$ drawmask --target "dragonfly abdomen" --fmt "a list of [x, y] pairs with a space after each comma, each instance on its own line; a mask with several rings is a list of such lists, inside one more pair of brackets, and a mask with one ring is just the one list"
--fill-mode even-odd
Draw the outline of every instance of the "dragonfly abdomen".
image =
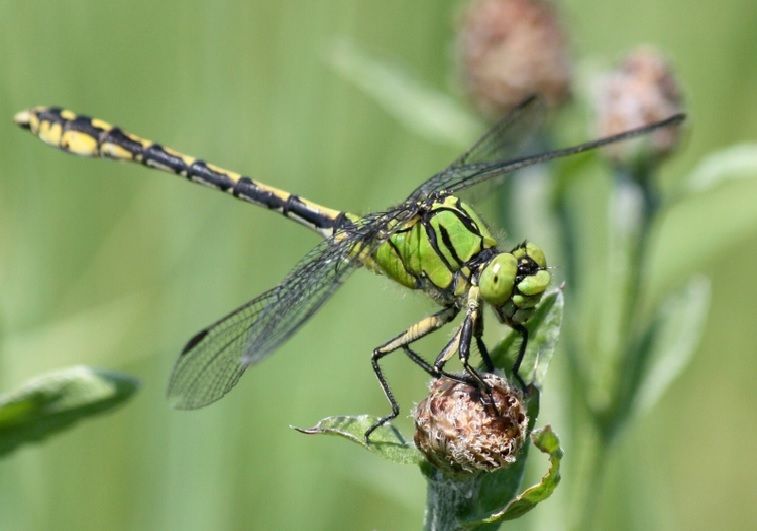
[[275, 211], [326, 236], [330, 236], [342, 215], [340, 211], [324, 207], [286, 191], [260, 183], [240, 174], [217, 166], [125, 131], [102, 120], [81, 115], [55, 107], [39, 107], [16, 114], [15, 120], [17, 124], [30, 131], [46, 143], [72, 154], [91, 157], [100, 157], [139, 163], [145, 166], [182, 176], [193, 182], [229, 193], [240, 199]]

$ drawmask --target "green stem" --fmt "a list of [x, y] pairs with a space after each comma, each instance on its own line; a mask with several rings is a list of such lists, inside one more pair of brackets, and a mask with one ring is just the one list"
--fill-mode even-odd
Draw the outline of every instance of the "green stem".
[[574, 524], [572, 528], [576, 531], [589, 531], [593, 528], [599, 503], [598, 496], [601, 496], [605, 470], [609, 452], [610, 441], [605, 438], [602, 431], [596, 428], [585, 431], [587, 440], [583, 441], [585, 450], [574, 481], [577, 491], [574, 495], [573, 501], [578, 509], [578, 517], [573, 520]]
[[578, 288], [576, 246], [577, 239], [576, 228], [570, 213], [570, 207], [568, 203], [567, 190], [567, 184], [563, 182], [558, 182], [554, 191], [553, 208], [558, 221], [557, 225], [561, 232], [561, 236], [559, 240], [562, 261], [561, 266], [564, 272], [567, 288], [575, 292]]
[[638, 352], [644, 324], [641, 319], [640, 312], [649, 247], [651, 230], [659, 208], [658, 196], [651, 185], [652, 177], [648, 168], [640, 168], [632, 176], [620, 175], [621, 186], [632, 186], [642, 193], [641, 218], [630, 253], [629, 264], [629, 273], [626, 283], [624, 302], [621, 318], [620, 343], [620, 358], [614, 377], [615, 387], [612, 399], [605, 410], [600, 413], [597, 419], [604, 437], [609, 443], [624, 426], [630, 412], [646, 360], [641, 359]]
[[471, 512], [472, 497], [478, 490], [479, 476], [470, 476], [459, 478], [453, 478], [446, 476], [437, 469], [432, 469], [426, 475], [428, 483], [427, 490], [427, 504], [424, 527], [425, 531], [450, 531], [460, 529], [460, 517]]
[[[642, 213], [641, 223], [638, 231], [636, 244], [632, 250], [630, 262], [630, 273], [627, 285], [627, 292], [625, 308], [623, 314], [624, 332], [623, 337], [629, 340], [636, 331], [634, 327], [639, 327], [637, 318], [643, 285], [643, 281], [649, 244], [651, 229], [657, 213], [659, 204], [656, 194], [648, 185], [639, 187], [642, 194]], [[648, 181], [649, 176], [642, 177]], [[627, 340], [627, 344], [632, 343]]]
[[658, 211], [658, 197], [651, 185], [652, 179], [650, 168], [642, 167], [631, 173], [618, 175], [618, 193], [622, 192], [621, 187], [632, 187], [641, 194], [641, 210], [628, 261], [629, 272], [626, 280], [619, 334], [620, 350], [619, 362], [613, 379], [614, 385], [613, 395], [607, 407], [597, 411], [588, 408], [591, 428], [585, 432], [587, 440], [580, 445], [586, 449], [574, 483], [579, 490], [574, 498], [580, 514], [574, 521], [574, 529], [584, 531], [592, 529], [596, 518], [597, 498], [601, 494], [607, 462], [613, 441], [628, 419], [637, 389], [644, 362], [637, 355], [639, 343], [636, 339], [641, 329], [640, 308], [652, 227]]

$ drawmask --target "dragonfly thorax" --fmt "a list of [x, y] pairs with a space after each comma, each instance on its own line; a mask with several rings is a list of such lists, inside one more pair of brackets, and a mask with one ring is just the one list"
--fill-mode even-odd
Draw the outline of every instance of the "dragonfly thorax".
[[465, 303], [471, 286], [478, 286], [481, 300], [493, 307], [500, 321], [510, 324], [523, 324], [529, 319], [550, 282], [543, 251], [532, 242], [524, 242], [508, 252], [498, 251], [494, 237], [471, 207], [454, 196], [449, 195], [434, 199], [421, 207], [417, 215], [397, 228], [393, 227], [390, 237], [375, 249], [366, 265], [407, 287], [422, 290], [442, 305], [454, 304], [461, 308]]
[[372, 268], [407, 287], [424, 290], [435, 299], [448, 299], [460, 293], [470, 279], [476, 260], [480, 253], [494, 248], [497, 242], [477, 214], [467, 205], [454, 196], [444, 196], [425, 204], [414, 217], [394, 230], [390, 237], [372, 253]]

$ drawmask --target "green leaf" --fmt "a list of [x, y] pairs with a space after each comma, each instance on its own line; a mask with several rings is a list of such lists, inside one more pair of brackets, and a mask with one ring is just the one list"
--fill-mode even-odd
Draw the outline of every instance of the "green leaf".
[[754, 233], [757, 227], [757, 211], [753, 207], [753, 190], [746, 190], [742, 186], [730, 187], [723, 184], [738, 181], [749, 181], [740, 184], [752, 189], [757, 181], [757, 144], [745, 144], [724, 149], [704, 158], [692, 172], [678, 191], [674, 192], [667, 198], [665, 214], [657, 236], [659, 251], [653, 254], [648, 268], [650, 292], [661, 292], [671, 285], [677, 285], [681, 278], [687, 277], [705, 262]]
[[734, 186], [721, 186], [706, 193], [690, 194], [685, 200], [677, 202], [666, 209], [657, 226], [655, 249], [646, 268], [648, 293], [664, 293], [714, 260], [733, 259], [742, 249], [743, 240], [757, 234], [757, 211], [754, 207], [754, 198], [757, 191], [757, 179]]
[[111, 409], [130, 398], [138, 388], [138, 381], [128, 376], [83, 366], [77, 366], [58, 371], [33, 379], [14, 392], [0, 396], [0, 456], [8, 453], [23, 444], [41, 440], [54, 433], [67, 429], [79, 420]]
[[503, 509], [482, 519], [465, 523], [466, 527], [476, 527], [486, 524], [495, 524], [521, 517], [547, 498], [553, 493], [560, 481], [560, 464], [563, 454], [558, 437], [547, 424], [542, 430], [535, 431], [531, 434], [532, 442], [542, 452], [548, 455], [550, 464], [548, 470], [542, 478], [539, 483], [527, 489], [506, 504]]
[[[563, 315], [564, 299], [562, 287], [547, 293], [528, 322], [529, 339], [524, 359], [519, 372], [526, 384], [532, 384], [538, 388], [542, 386], [559, 337]], [[495, 366], [502, 368], [509, 372], [517, 356], [521, 340], [521, 335], [513, 331], [491, 351], [491, 356]]]
[[364, 434], [380, 417], [366, 415], [358, 416], [337, 416], [324, 418], [311, 428], [302, 428], [291, 426], [295, 430], [308, 435], [321, 434], [340, 436], [358, 444], [375, 454], [395, 462], [405, 464], [419, 464], [423, 462], [424, 458], [414, 445], [412, 441], [408, 441], [399, 431], [390, 424], [379, 427], [371, 434], [370, 443], [365, 443]]
[[[729, 147], [708, 156], [692, 171], [685, 183], [684, 193], [705, 192], [730, 181], [757, 177], [757, 144], [743, 144]], [[675, 197], [679, 198], [684, 194], [680, 194]]]
[[636, 408], [642, 414], [652, 408], [669, 386], [690, 362], [699, 343], [706, 320], [710, 301], [710, 280], [703, 276], [694, 276], [680, 290], [661, 305], [654, 317], [655, 329], [654, 337], [649, 347], [650, 367], [646, 372], [637, 392]]
[[481, 133], [481, 124], [477, 119], [462, 109], [453, 98], [425, 85], [406, 70], [397, 65], [387, 63], [368, 56], [349, 40], [336, 41], [328, 53], [329, 63], [343, 76], [372, 98], [390, 114], [400, 121], [407, 129], [431, 140], [459, 149], [467, 147], [471, 138], [475, 138]]

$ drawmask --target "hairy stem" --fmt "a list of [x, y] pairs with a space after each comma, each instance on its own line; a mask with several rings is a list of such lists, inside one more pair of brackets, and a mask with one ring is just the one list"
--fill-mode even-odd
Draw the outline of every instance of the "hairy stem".
[[427, 490], [427, 505], [424, 528], [427, 531], [448, 531], [460, 529], [460, 517], [470, 513], [470, 507], [479, 482], [478, 476], [472, 476], [460, 478], [451, 478], [446, 476], [436, 468], [427, 474], [428, 485]]

